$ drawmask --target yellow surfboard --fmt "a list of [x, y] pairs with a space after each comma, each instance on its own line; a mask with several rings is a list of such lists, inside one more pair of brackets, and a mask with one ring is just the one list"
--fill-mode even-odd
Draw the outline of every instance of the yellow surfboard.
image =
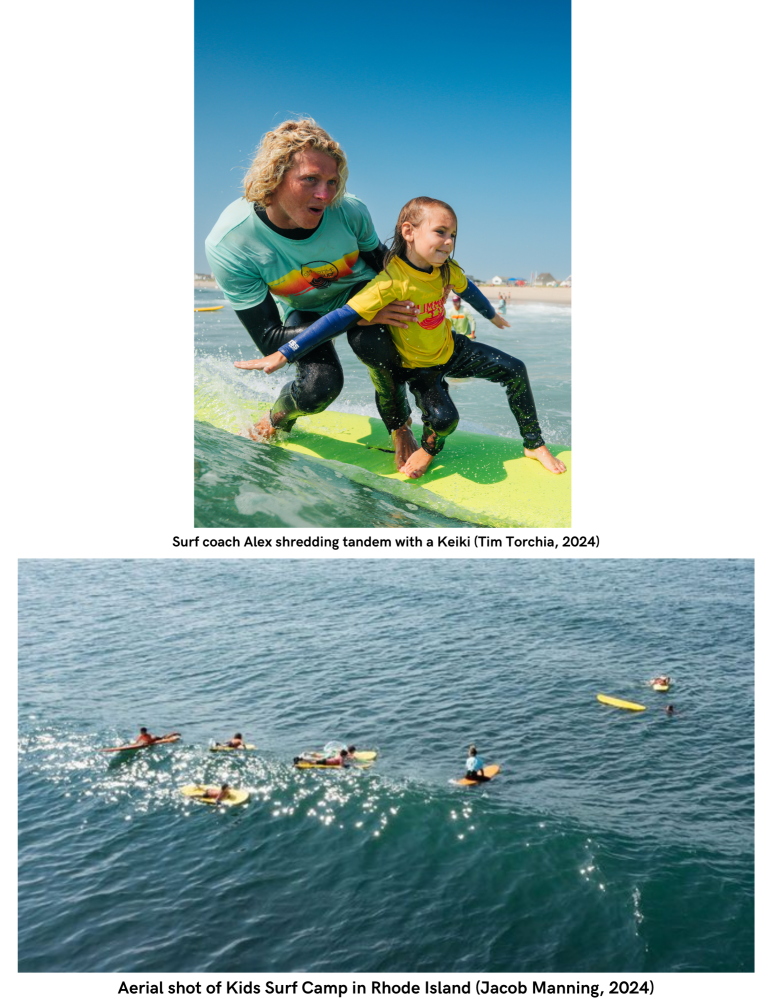
[[[485, 526], [546, 528], [571, 526], [571, 453], [567, 449], [556, 452], [569, 469], [560, 476], [549, 472], [537, 461], [525, 457], [521, 440], [461, 431], [454, 432], [423, 478], [410, 481], [395, 468], [393, 449], [387, 430], [380, 419], [327, 410], [323, 413], [301, 417], [290, 435], [282, 435], [272, 445], [316, 459], [335, 463], [336, 470], [359, 483], [443, 515]], [[228, 406], [202, 392], [196, 394], [196, 419], [243, 437], [268, 409], [243, 400]]]
[[632, 711], [642, 711], [646, 710], [646, 707], [642, 705], [602, 694], [597, 694], [598, 701], [605, 704]]
[[[198, 785], [187, 785], [179, 788], [180, 793], [187, 797], [209, 804], [215, 804], [215, 798], [205, 796], [206, 786]], [[224, 799], [218, 804], [230, 806], [242, 804], [249, 800], [249, 791], [234, 789], [230, 789]]]
[[355, 769], [368, 769], [373, 765], [371, 761], [359, 763], [353, 763], [344, 767], [342, 764], [329, 764], [301, 759], [292, 765], [297, 769], [334, 769], [338, 770]]
[[217, 311], [225, 307], [223, 305], [215, 307], [204, 307], [194, 308], [194, 312]]

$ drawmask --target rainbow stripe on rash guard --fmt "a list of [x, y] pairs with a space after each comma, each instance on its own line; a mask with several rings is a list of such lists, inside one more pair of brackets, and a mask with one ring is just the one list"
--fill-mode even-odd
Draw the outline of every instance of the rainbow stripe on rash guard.
[[354, 268], [359, 258], [359, 250], [357, 249], [337, 260], [331, 261], [319, 260], [306, 262], [300, 269], [295, 269], [289, 273], [273, 281], [269, 282], [268, 286], [272, 294], [288, 299], [305, 295], [316, 290], [325, 289], [343, 278], [351, 276], [354, 272]]
[[234, 202], [225, 209], [206, 240], [206, 253], [213, 273], [222, 291], [235, 309], [242, 310], [261, 304], [269, 292], [276, 296], [285, 314], [292, 309], [313, 311], [323, 315], [344, 305], [354, 286], [373, 277], [375, 272], [361, 259], [360, 251], [374, 250], [380, 243], [366, 206], [352, 195], [346, 195], [339, 204], [326, 210], [317, 228], [310, 237], [300, 240], [290, 239], [272, 230], [256, 215], [253, 204], [242, 198]]

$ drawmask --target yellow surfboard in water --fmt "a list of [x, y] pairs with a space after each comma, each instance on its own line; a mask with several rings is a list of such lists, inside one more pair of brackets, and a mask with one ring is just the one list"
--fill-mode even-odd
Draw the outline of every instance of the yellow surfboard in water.
[[597, 694], [597, 699], [602, 703], [624, 709], [635, 711], [642, 711], [646, 710], [646, 707], [642, 705], [602, 694]]
[[[504, 527], [571, 527], [571, 453], [567, 450], [556, 451], [569, 470], [559, 475], [548, 472], [538, 461], [525, 457], [521, 440], [461, 431], [454, 432], [423, 478], [410, 480], [396, 470], [390, 436], [380, 419], [330, 411], [299, 418], [292, 432], [269, 444], [312, 458], [335, 463], [336, 471], [359, 483], [443, 515], [481, 525]], [[196, 396], [196, 419], [233, 433], [248, 437], [247, 431], [268, 409], [242, 399], [227, 404], [200, 391]], [[420, 438], [421, 426], [414, 428]]]
[[217, 804], [230, 806], [242, 804], [248, 801], [250, 795], [248, 791], [237, 789], [230, 789], [221, 802], [217, 803], [215, 798], [205, 796], [206, 786], [202, 785], [186, 785], [178, 789], [180, 793], [185, 796], [212, 805]]

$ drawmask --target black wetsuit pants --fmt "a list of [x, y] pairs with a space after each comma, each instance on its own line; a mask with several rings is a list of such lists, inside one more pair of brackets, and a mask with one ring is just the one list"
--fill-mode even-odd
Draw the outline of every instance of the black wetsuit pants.
[[[284, 385], [270, 412], [271, 423], [276, 428], [289, 431], [299, 416], [324, 411], [341, 392], [344, 381], [343, 369], [332, 341], [327, 341], [310, 351], [295, 363], [295, 378]], [[375, 398], [379, 414], [390, 432], [403, 425], [410, 415], [401, 362], [387, 327], [381, 325], [371, 326], [352, 325], [346, 332], [349, 344], [359, 360], [367, 366], [376, 393]], [[249, 313], [237, 313], [259, 350], [267, 356], [289, 341], [295, 333], [305, 329], [320, 317], [320, 313], [296, 310], [288, 314], [283, 324], [277, 323], [266, 329], [260, 322], [251, 322]], [[363, 282], [352, 289], [352, 296], [368, 282]]]
[[455, 347], [452, 356], [445, 364], [428, 368], [403, 369], [410, 389], [422, 414], [424, 427], [421, 445], [429, 454], [436, 455], [442, 450], [446, 438], [455, 430], [459, 420], [459, 413], [449, 394], [447, 378], [476, 377], [504, 385], [508, 402], [519, 428], [525, 447], [533, 450], [544, 444], [526, 368], [522, 361], [491, 346], [458, 334], [453, 334]]

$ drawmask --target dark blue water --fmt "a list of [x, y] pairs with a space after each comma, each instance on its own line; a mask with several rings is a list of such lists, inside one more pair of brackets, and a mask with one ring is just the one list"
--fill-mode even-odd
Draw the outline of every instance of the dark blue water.
[[[382, 561], [25, 561], [20, 564], [19, 962], [22, 971], [222, 972], [309, 971], [748, 971], [753, 969], [753, 563], [738, 561]], [[291, 757], [334, 738], [381, 750], [373, 769], [353, 772], [294, 771]], [[189, 803], [176, 790], [186, 782], [227, 780], [252, 792], [248, 806], [226, 810]], [[133, 737], [143, 723], [155, 732], [181, 730], [184, 741], [117, 760], [96, 751]], [[487, 786], [467, 789], [454, 785], [471, 740], [503, 773]], [[240, 731], [259, 748], [248, 758], [209, 753], [207, 743]], [[598, 704], [598, 691], [641, 702], [648, 710], [636, 715]], [[675, 677], [670, 694], [653, 693], [645, 681], [663, 670]], [[662, 709], [669, 701], [679, 710], [672, 719]]]

